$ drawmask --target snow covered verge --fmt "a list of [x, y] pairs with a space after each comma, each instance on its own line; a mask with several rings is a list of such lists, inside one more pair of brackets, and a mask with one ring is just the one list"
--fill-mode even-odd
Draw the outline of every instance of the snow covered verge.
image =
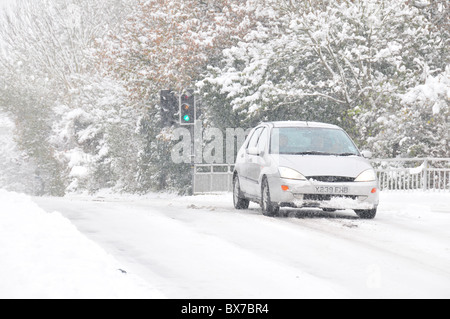
[[123, 271], [121, 266], [113, 256], [109, 255], [101, 248], [78, 231], [70, 221], [57, 212], [49, 214], [42, 210], [27, 196], [0, 190], [0, 298], [31, 298], [35, 299], [48, 298], [87, 298], [91, 299], [102, 298], [165, 298], [161, 293], [137, 276]]

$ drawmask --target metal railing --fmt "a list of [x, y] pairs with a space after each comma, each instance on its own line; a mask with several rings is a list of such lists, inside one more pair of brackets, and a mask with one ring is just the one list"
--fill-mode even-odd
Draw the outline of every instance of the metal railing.
[[377, 173], [381, 190], [429, 190], [450, 191], [450, 158], [397, 158], [393, 159], [373, 159], [371, 162]]
[[[372, 159], [371, 162], [377, 174], [381, 190], [420, 190], [443, 191], [450, 191], [450, 158], [396, 158], [394, 159]], [[196, 164], [194, 168], [193, 184], [194, 194], [217, 192], [231, 192], [233, 187], [232, 183], [234, 164]]]
[[194, 194], [208, 193], [215, 192], [231, 192], [233, 187], [232, 182], [233, 176], [234, 164], [196, 164], [194, 167], [193, 186], [193, 190]]

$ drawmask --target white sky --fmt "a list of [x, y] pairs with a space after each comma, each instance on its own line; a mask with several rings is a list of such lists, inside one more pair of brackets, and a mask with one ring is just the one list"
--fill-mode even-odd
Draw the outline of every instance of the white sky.
[[2, 8], [7, 4], [12, 3], [16, 0], [0, 0], [0, 8]]

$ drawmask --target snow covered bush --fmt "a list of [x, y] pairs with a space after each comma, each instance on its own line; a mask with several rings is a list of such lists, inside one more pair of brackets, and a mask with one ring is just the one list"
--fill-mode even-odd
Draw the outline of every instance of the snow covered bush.
[[380, 115], [378, 122], [382, 128], [379, 134], [369, 140], [372, 147], [377, 153], [385, 156], [420, 157], [450, 157], [450, 66], [447, 66], [444, 72], [434, 75], [428, 75], [424, 84], [420, 84], [408, 90], [406, 93], [399, 95], [398, 107], [393, 114]]
[[[72, 89], [65, 100], [66, 104], [62, 103], [54, 108], [60, 119], [53, 127], [54, 136], [51, 141], [57, 146], [59, 159], [66, 164], [68, 169], [68, 191], [87, 190], [92, 192], [102, 188], [112, 188], [117, 187], [120, 191], [133, 189], [133, 184], [128, 180], [134, 173], [141, 140], [136, 131], [138, 126], [137, 122], [140, 114], [132, 108], [127, 106], [126, 91], [121, 84], [114, 80], [90, 74], [87, 78], [80, 79], [76, 88]], [[123, 187], [119, 185], [128, 185]]]
[[2, 113], [0, 113], [0, 189], [24, 193], [29, 193], [38, 192], [41, 185], [39, 179], [34, 174], [35, 168], [34, 163], [30, 163], [26, 155], [18, 148], [13, 136], [15, 125], [11, 120]]

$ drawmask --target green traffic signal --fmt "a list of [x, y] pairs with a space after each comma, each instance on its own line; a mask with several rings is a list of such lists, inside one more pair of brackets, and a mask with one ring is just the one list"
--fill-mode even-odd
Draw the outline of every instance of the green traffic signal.
[[183, 125], [192, 125], [194, 124], [196, 115], [195, 110], [195, 96], [193, 90], [187, 90], [185, 93], [180, 95], [179, 105], [180, 113], [180, 124]]

